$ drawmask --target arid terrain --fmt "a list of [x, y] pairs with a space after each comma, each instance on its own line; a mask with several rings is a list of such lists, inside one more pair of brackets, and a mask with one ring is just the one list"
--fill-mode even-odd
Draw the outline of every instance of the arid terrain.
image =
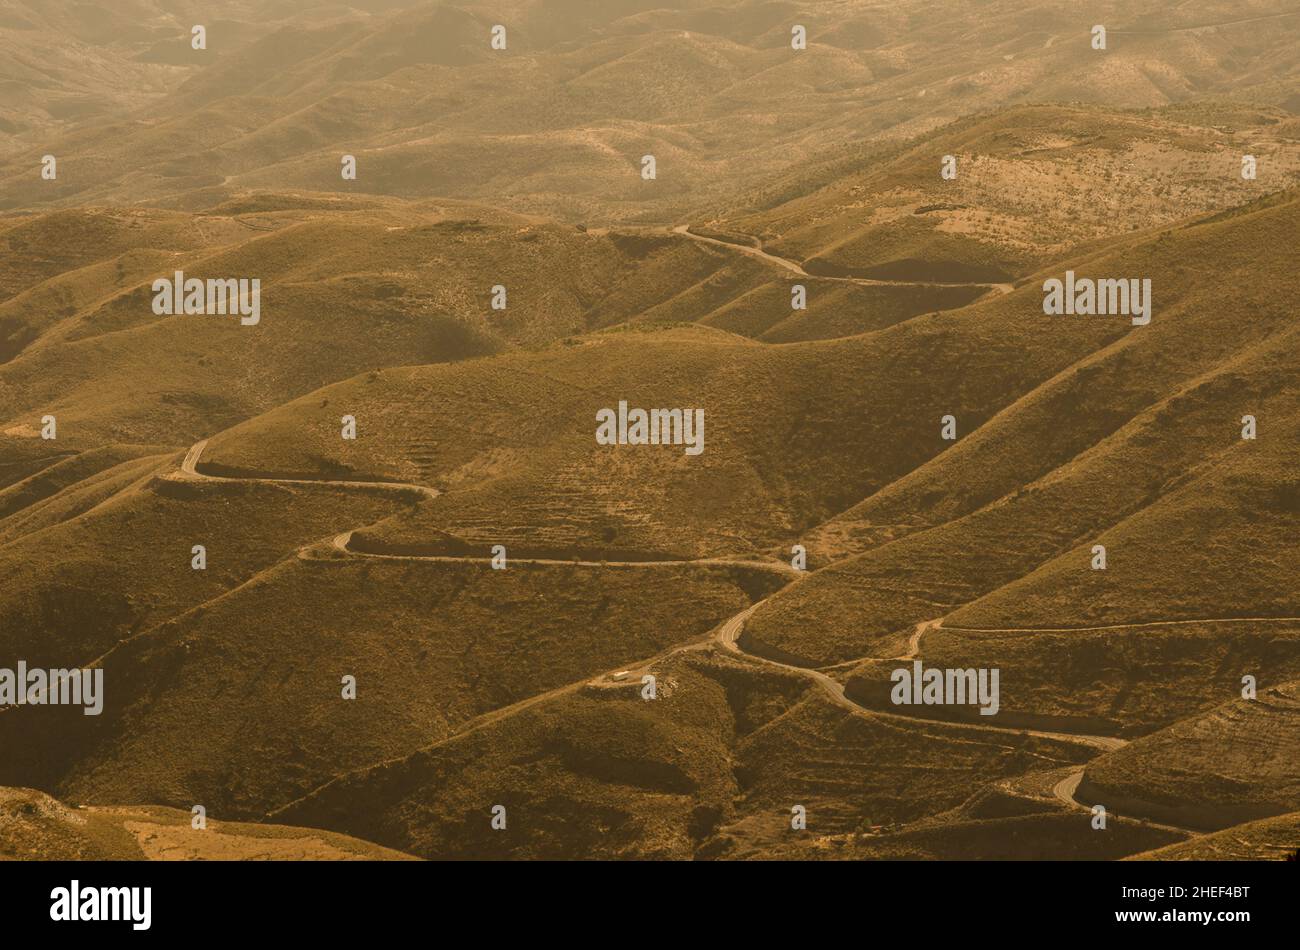
[[[104, 860], [671, 859], [1277, 859], [1300, 850], [1300, 7], [1290, 0], [988, 0], [601, 0], [233, 0], [216, 11], [197, 0], [10, 0], [0, 11], [0, 858]], [[98, 710], [15, 678], [20, 667], [103, 678]], [[664, 422], [638, 441], [631, 413]], [[1050, 313], [1053, 281], [1068, 305]]]

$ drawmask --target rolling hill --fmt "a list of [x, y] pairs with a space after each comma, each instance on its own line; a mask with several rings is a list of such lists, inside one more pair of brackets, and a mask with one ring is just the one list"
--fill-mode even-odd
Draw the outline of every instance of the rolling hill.
[[[805, 8], [780, 0], [232, 1], [218, 12], [192, 0], [60, 3], [16, 0], [0, 12], [0, 684], [16, 665], [103, 673], [102, 711], [22, 700], [0, 707], [0, 858], [367, 860], [1056, 860], [1278, 858], [1294, 850], [1300, 792], [1296, 697], [1300, 674], [1300, 330], [1295, 325], [1300, 237], [1300, 14], [1283, 0], [1137, 2], [838, 0]], [[997, 673], [992, 701], [899, 702], [897, 675]], [[257, 282], [256, 310], [215, 312], [217, 296], [164, 307], [155, 285], [181, 279]], [[1048, 282], [1079, 279], [1121, 312], [1047, 313]], [[636, 439], [637, 410], [664, 428]], [[211, 814], [208, 832], [190, 826], [195, 803]], [[1096, 803], [1113, 819], [1101, 835], [1090, 824]], [[192, 25], [206, 25], [208, 49], [190, 47]]]

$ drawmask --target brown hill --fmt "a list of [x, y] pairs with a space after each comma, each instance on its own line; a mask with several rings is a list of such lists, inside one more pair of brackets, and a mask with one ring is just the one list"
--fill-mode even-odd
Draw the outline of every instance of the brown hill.
[[1161, 861], [1182, 860], [1286, 860], [1300, 850], [1300, 815], [1292, 814], [1241, 824], [1225, 830], [1197, 837], [1188, 841], [1130, 856], [1129, 860], [1157, 860]]
[[[1177, 12], [1154, 0], [1097, 3], [1084, 14], [1053, 0], [898, 5], [887, 9], [857, 0], [820, 14], [758, 0], [678, 4], [630, 3], [590, 9], [519, 0], [508, 5], [427, 3], [366, 15], [324, 6], [252, 19], [251, 5], [237, 4], [221, 24], [212, 24], [208, 51], [189, 50], [186, 31], [200, 9], [168, 10], [130, 31], [122, 49], [92, 49], [98, 68], [68, 84], [71, 91], [101, 81], [100, 87], [58, 103], [52, 93], [30, 95], [31, 71], [14, 74], [26, 99], [6, 121], [24, 136], [0, 169], [0, 207], [165, 201], [189, 207], [201, 191], [209, 204], [239, 187], [353, 190], [411, 197], [442, 195], [491, 201], [572, 221], [592, 218], [669, 222], [702, 205], [747, 191], [806, 159], [852, 143], [906, 140], [962, 117], [1019, 103], [1073, 101], [1123, 107], [1155, 107], [1218, 95], [1274, 106], [1291, 101], [1296, 71], [1294, 12], [1279, 0], [1251, 5], [1209, 0]], [[14, 31], [58, 50], [63, 76], [71, 73], [64, 28], [53, 18], [16, 14], [33, 28]], [[51, 152], [63, 162], [59, 180], [44, 183], [32, 171]], [[354, 190], [338, 176], [343, 153], [360, 159]], [[1089, 29], [1100, 21], [1112, 31], [1106, 52], [1091, 49]], [[638, 163], [648, 153], [660, 160], [657, 181], [641, 182]], [[491, 50], [489, 29], [499, 22], [509, 29], [508, 50]], [[808, 28], [809, 49], [790, 49], [790, 30], [796, 22]]]
[[1272, 676], [1262, 671], [1257, 700], [1237, 699], [1210, 712], [1182, 721], [1089, 763], [1075, 797], [1082, 801], [1100, 803], [1118, 814], [1134, 813], [1209, 831], [1296, 811], [1300, 796], [1294, 751], [1300, 741], [1296, 683], [1271, 686]]
[[[1056, 557], [1058, 584], [1070, 561], [1081, 568], [1068, 583], [1096, 584], [1090, 573], [1141, 584], [1132, 570], [1088, 571], [1091, 547], [1112, 524], [1117, 532], [1160, 524], [1161, 512], [1194, 510], [1208, 503], [1221, 479], [1253, 480], [1259, 487], [1233, 501], [1242, 514], [1224, 525], [1219, 543], [1249, 546], [1256, 531], [1288, 536], [1287, 465], [1295, 443], [1287, 437], [1294, 411], [1292, 331], [1268, 290], [1252, 285], [1244, 273], [1255, 268], [1261, 233], [1289, 241], [1297, 222], [1294, 200], [1165, 235], [1111, 257], [1088, 266], [1153, 274], [1153, 287], [1166, 286], [1165, 320], [1127, 329], [1087, 358], [1003, 409], [944, 453], [813, 535], [825, 557], [864, 548], [866, 552], [841, 560], [764, 606], [750, 625], [751, 644], [767, 644], [815, 664], [871, 655], [892, 656], [917, 623], [938, 617], [1024, 576]], [[1120, 621], [1246, 616], [1239, 606], [1213, 611], [1214, 570], [1193, 547], [1175, 549], [1184, 560], [1160, 575], [1185, 605], [1174, 614], [1136, 598]], [[1241, 440], [1242, 404], [1274, 407], [1259, 410], [1283, 428], [1274, 441]], [[955, 626], [1065, 627], [1058, 611], [1021, 623], [976, 623], [973, 606], [952, 616]], [[1265, 595], [1287, 600], [1286, 567], [1263, 573], [1243, 602]], [[1236, 268], [1242, 296], [1224, 302], [1219, 287]], [[1038, 288], [1029, 288], [958, 314], [987, 310], [1031, 293], [1040, 302]], [[1214, 278], [1198, 279], [1186, 262], [1215, 260]], [[1084, 324], [1054, 325], [1050, 339], [1081, 332]], [[1282, 604], [1258, 611], [1264, 616], [1300, 616]]]
[[[728, 213], [721, 226], [755, 236], [769, 251], [801, 261], [813, 273], [910, 280], [1010, 280], [1079, 249], [1139, 228], [1171, 224], [1192, 215], [1231, 206], [1300, 181], [1300, 143], [1284, 130], [1290, 114], [1280, 109], [1195, 110], [1189, 107], [1124, 111], [1080, 106], [1025, 106], [964, 119], [865, 161], [840, 160], [834, 180], [821, 185], [816, 174], [791, 173], [781, 188], [803, 192], [744, 216]], [[1252, 153], [1266, 172], [1253, 182], [1241, 179], [1241, 156]], [[941, 177], [943, 156], [955, 158], [955, 178]]]
[[209, 820], [203, 830], [193, 829], [190, 811], [147, 806], [104, 806], [71, 808], [34, 789], [0, 789], [0, 859], [32, 860], [410, 860], [410, 856], [334, 833], [272, 825]]
[[[1300, 244], [1300, 15], [1285, 0], [1155, 0], [838, 3], [805, 8], [773, 0], [233, 1], [215, 12], [198, 0], [12, 1], [0, 13], [0, 667], [91, 667], [105, 676], [102, 713], [23, 702], [0, 708], [0, 857], [911, 859], [1275, 856], [1291, 842], [1300, 791], [1295, 714], [1300, 668], [1300, 398], [1294, 248]], [[260, 280], [259, 319], [156, 312], [152, 286], [175, 275]], [[1044, 314], [1045, 280], [1150, 279], [1151, 319]], [[1001, 674], [994, 716], [963, 703], [895, 705], [891, 677], [913, 664]], [[700, 438], [606, 445], [596, 421], [621, 406], [683, 415]], [[1103, 836], [1089, 828], [1093, 802], [1114, 820]], [[196, 802], [216, 816], [207, 832], [188, 824]], [[206, 24], [209, 49], [190, 48], [191, 24]], [[1109, 30], [1104, 52], [1088, 43], [1095, 22]]]

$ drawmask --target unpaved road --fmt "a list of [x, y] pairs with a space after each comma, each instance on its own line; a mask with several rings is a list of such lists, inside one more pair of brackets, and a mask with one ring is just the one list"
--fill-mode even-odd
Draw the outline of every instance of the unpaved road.
[[[433, 488], [412, 483], [323, 479], [303, 479], [268, 477], [219, 476], [198, 472], [197, 466], [208, 440], [204, 439], [194, 444], [188, 451], [181, 465], [181, 476], [185, 479], [212, 482], [245, 482], [280, 485], [325, 486], [418, 492], [430, 498], [438, 497], [440, 493]], [[784, 561], [758, 561], [728, 558], [628, 561], [588, 561], [569, 559], [510, 557], [507, 553], [507, 562], [560, 566], [638, 568], [694, 565], [741, 568], [794, 576], [801, 573]], [[330, 542], [334, 549], [350, 556], [403, 561], [456, 562], [489, 561], [491, 557], [483, 555], [419, 555], [376, 553], [356, 550], [350, 546], [355, 529], [350, 529], [334, 536]], [[310, 558], [310, 544], [299, 549], [299, 557]]]
[[1236, 623], [1293, 623], [1300, 622], [1300, 617], [1230, 617], [1228, 618], [1195, 618], [1171, 620], [1131, 622], [1094, 626], [1067, 627], [987, 628], [962, 627], [948, 624], [943, 629], [960, 632], [1006, 634], [1061, 633], [1097, 632], [1127, 629], [1211, 623], [1215, 624]]
[[775, 264], [799, 276], [817, 280], [839, 281], [866, 286], [940, 287], [976, 287], [1005, 294], [1013, 290], [1015, 285], [1007, 283], [915, 281], [909, 281], [816, 275], [808, 273], [798, 262], [771, 254], [759, 246], [734, 243], [704, 236], [691, 232], [689, 223], [670, 228], [672, 233], [682, 235], [696, 241], [737, 251]]
[[1053, 787], [1053, 794], [1059, 800], [1074, 807], [1090, 809], [1075, 799], [1074, 795], [1084, 775], [1085, 769], [1079, 768], [1068, 775]]
[[[1075, 795], [1085, 773], [1084, 767], [1079, 767], [1053, 786], [1053, 794], [1058, 800], [1072, 807], [1091, 813], [1093, 806], [1079, 801]], [[1193, 829], [1161, 823], [1145, 819], [1140, 816], [1120, 815], [1118, 817], [1141, 821], [1148, 826], [1191, 836], [1198, 836], [1204, 833]]]
[[440, 494], [436, 489], [412, 483], [404, 483], [370, 480], [301, 479], [257, 476], [243, 477], [216, 476], [202, 473], [197, 470], [197, 464], [209, 440], [203, 439], [191, 446], [181, 464], [181, 473], [186, 479], [212, 482], [231, 481], [276, 485], [329, 486], [364, 489], [369, 491], [385, 489], [404, 492], [417, 492], [429, 498], [435, 498]]
[[[791, 665], [746, 652], [738, 642], [743, 630], [744, 622], [762, 601], [720, 625], [714, 637], [723, 646], [731, 651], [762, 663], [797, 673], [813, 681], [838, 705], [856, 714], [893, 720], [904, 720], [910, 723], [933, 723], [938, 726], [967, 730], [1035, 737], [1085, 745], [1104, 750], [1112, 750], [1127, 745], [1126, 740], [1112, 737], [1046, 731], [960, 722], [888, 712], [862, 706], [847, 696], [843, 685], [820, 670]], [[918, 625], [910, 640], [911, 654], [893, 659], [906, 660], [914, 659], [919, 648], [920, 639], [926, 630], [938, 625], [938, 621], [927, 621]]]
[[1289, 11], [1285, 12], [1263, 15], [1189, 26], [1158, 29], [1114, 29], [1107, 31], [1112, 35], [1160, 35], [1210, 30], [1221, 27], [1247, 23], [1251, 23], [1300, 15], [1300, 11]]
[[[1086, 745], [1105, 750], [1124, 746], [1125, 740], [1106, 737], [1044, 732], [973, 724], [955, 723], [883, 712], [860, 706], [845, 695], [843, 686], [822, 671], [789, 665], [745, 652], [738, 643], [746, 621], [764, 602], [765, 597], [719, 624], [707, 638], [667, 649], [650, 658], [546, 691], [478, 716], [426, 748], [433, 748], [489, 726], [533, 706], [576, 692], [583, 687], [610, 681], [615, 674], [626, 674], [619, 682], [635, 684], [656, 665], [678, 654], [708, 649], [716, 644], [749, 661], [772, 666], [795, 673], [813, 681], [840, 707], [855, 715], [880, 718], [906, 724], [911, 727], [931, 723], [937, 726], [1002, 735], [1027, 735]], [[267, 820], [273, 820], [339, 782], [401, 763], [415, 753], [404, 754], [339, 775], [302, 796], [267, 813]], [[926, 621], [918, 625], [910, 641], [913, 650], [918, 649], [921, 635], [938, 621]], [[1081, 808], [1085, 807], [1067, 797], [1067, 803]], [[1071, 791], [1079, 783], [1077, 777]]]
[[[517, 563], [541, 565], [594, 567], [645, 568], [680, 567], [686, 565], [732, 567], [767, 571], [778, 574], [795, 576], [799, 571], [781, 561], [753, 561], [740, 559], [718, 558], [630, 561], [607, 560], [593, 561], [570, 559], [520, 557], [509, 556], [507, 551], [507, 563]], [[483, 555], [428, 555], [379, 553], [360, 551], [350, 547], [355, 528], [335, 535], [331, 542], [333, 548], [351, 556], [403, 561], [451, 562], [488, 561], [490, 557]]]
[[[438, 742], [445, 742], [500, 721], [533, 706], [576, 691], [588, 684], [607, 680], [617, 672], [626, 672], [629, 682], [636, 682], [653, 666], [677, 654], [705, 649], [715, 644], [750, 661], [779, 668], [810, 680], [840, 707], [855, 715], [904, 722], [911, 726], [930, 723], [938, 727], [990, 734], [1028, 736], [1088, 746], [1105, 751], [1122, 747], [1127, 741], [1113, 737], [1043, 731], [940, 720], [881, 711], [861, 706], [848, 697], [842, 684], [820, 670], [791, 665], [746, 652], [739, 643], [745, 623], [766, 598], [758, 601], [719, 624], [706, 639], [670, 648], [638, 663], [558, 687], [480, 715]], [[414, 490], [435, 498], [438, 492], [426, 486], [404, 483], [318, 479], [212, 476], [196, 470], [208, 440], [201, 440], [189, 449], [180, 467], [181, 478], [216, 482], [231, 481], [312, 486], [325, 485], [348, 488]], [[781, 562], [755, 562], [727, 559], [707, 559], [690, 561], [587, 562], [582, 561], [520, 558], [514, 560], [529, 563], [594, 567], [658, 567], [691, 564], [731, 565], [776, 570], [790, 574], [794, 583], [807, 575]], [[338, 533], [332, 540], [333, 548], [353, 557], [374, 557], [400, 560], [459, 561], [484, 559], [474, 557], [369, 554], [355, 551], [349, 546], [353, 530]], [[891, 659], [903, 661], [918, 657], [923, 634], [942, 625], [942, 618], [918, 623], [909, 639], [907, 653]], [[1074, 807], [1087, 808], [1072, 797], [1084, 773], [1081, 768], [1054, 786], [1055, 797]], [[359, 770], [365, 772], [398, 762], [406, 755]], [[270, 818], [303, 800], [299, 799], [270, 812]], [[340, 776], [302, 797], [309, 797], [346, 776]]]
[[909, 640], [907, 653], [895, 658], [901, 660], [912, 660], [919, 656], [921, 640], [924, 634], [931, 629], [936, 629], [942, 626], [942, 617], [933, 620], [923, 621], [917, 624], [914, 631]]

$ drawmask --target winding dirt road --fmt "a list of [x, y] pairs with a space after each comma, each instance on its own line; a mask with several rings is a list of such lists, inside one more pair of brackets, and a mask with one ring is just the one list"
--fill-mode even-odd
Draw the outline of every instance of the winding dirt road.
[[964, 627], [952, 625], [945, 625], [944, 629], [959, 632], [1005, 634], [1062, 633], [1097, 632], [1127, 629], [1212, 623], [1216, 624], [1235, 623], [1293, 623], [1300, 622], [1300, 617], [1230, 617], [1226, 618], [1192, 618], [1171, 620], [1131, 622], [1094, 626], [1064, 627], [990, 628]]
[[682, 235], [698, 242], [730, 249], [777, 265], [799, 276], [812, 279], [845, 282], [864, 286], [943, 287], [975, 287], [1006, 294], [1015, 289], [1012, 283], [909, 281], [816, 275], [808, 273], [799, 262], [771, 254], [757, 244], [745, 245], [708, 237], [692, 232], [688, 223], [670, 228], [671, 233]]
[[[1093, 806], [1081, 802], [1075, 797], [1086, 770], [1080, 766], [1054, 785], [1052, 791], [1054, 796], [1060, 801], [1072, 807], [1091, 813]], [[1113, 817], [1127, 818], [1141, 822], [1147, 826], [1194, 837], [1204, 834], [1204, 832], [1184, 827], [1157, 822], [1137, 816], [1127, 815], [1117, 815]]]
[[[585, 686], [611, 682], [616, 674], [621, 681], [636, 682], [657, 664], [684, 652], [705, 650], [716, 645], [745, 660], [791, 672], [813, 682], [838, 706], [854, 715], [900, 722], [913, 727], [927, 723], [947, 729], [988, 734], [1027, 736], [1087, 746], [1103, 751], [1121, 748], [1127, 741], [1113, 737], [1045, 731], [933, 719], [863, 707], [846, 695], [844, 685], [821, 670], [792, 665], [747, 652], [739, 643], [747, 620], [765, 602], [763, 598], [719, 624], [706, 638], [670, 648], [645, 660], [543, 692], [475, 717], [451, 734], [439, 740], [440, 744], [486, 727], [536, 705], [575, 692]], [[208, 440], [200, 440], [188, 450], [180, 467], [179, 478], [212, 482], [244, 482], [356, 488], [420, 492], [427, 497], [438, 497], [436, 489], [409, 483], [322, 479], [217, 476], [199, 472], [198, 465]], [[688, 561], [599, 562], [517, 558], [524, 563], [602, 567], [658, 567], [697, 564], [736, 566], [779, 571], [795, 582], [808, 575], [780, 562], [758, 562], [719, 558]], [[452, 562], [486, 559], [479, 557], [380, 554], [356, 551], [350, 545], [353, 529], [333, 536], [332, 547], [351, 557]], [[1073, 797], [1084, 774], [1081, 767], [1053, 786], [1054, 797], [1073, 808], [1091, 810]], [[267, 813], [272, 818], [350, 775], [360, 774], [393, 765], [409, 756], [405, 755], [336, 777], [298, 799]], [[906, 653], [888, 659], [908, 662], [919, 656], [922, 638], [928, 631], [942, 626], [942, 618], [919, 622], [909, 638]], [[1195, 831], [1149, 822], [1154, 826], [1192, 835]], [[312, 545], [299, 549], [299, 556]]]
[[1112, 29], [1108, 32], [1112, 35], [1162, 35], [1210, 30], [1222, 27], [1263, 21], [1300, 15], [1300, 10], [1283, 12], [1195, 25], [1158, 29]]
[[209, 440], [204, 439], [195, 443], [187, 452], [181, 464], [180, 473], [185, 479], [212, 482], [241, 482], [262, 484], [316, 486], [322, 485], [373, 490], [391, 490], [403, 492], [417, 492], [429, 498], [435, 498], [440, 494], [437, 490], [423, 485], [375, 480], [348, 480], [289, 478], [254, 476], [217, 476], [199, 472], [196, 467]]
[[[1127, 744], [1125, 740], [1113, 737], [1046, 731], [935, 719], [884, 711], [862, 706], [846, 695], [844, 685], [820, 670], [787, 664], [744, 651], [739, 642], [745, 620], [763, 602], [761, 601], [719, 626], [714, 636], [718, 643], [732, 652], [774, 667], [797, 673], [813, 681], [838, 705], [856, 714], [891, 720], [902, 720], [912, 723], [932, 723], [961, 730], [968, 730], [1035, 737], [1084, 745], [1103, 750], [1117, 749]], [[939, 625], [939, 620], [919, 623], [909, 641], [909, 653], [893, 660], [914, 660], [919, 652], [921, 638], [927, 630]]]
[[[592, 561], [575, 559], [542, 558], [509, 556], [507, 552], [508, 563], [561, 566], [636, 568], [680, 567], [686, 565], [742, 568], [793, 576], [800, 572], [781, 561], [756, 561], [740, 559], [716, 558], [627, 561], [610, 560]], [[363, 551], [350, 547], [355, 528], [335, 535], [331, 542], [333, 548], [351, 556], [403, 561], [452, 562], [479, 561], [491, 560], [487, 555], [433, 555], [395, 554]], [[309, 549], [304, 548], [300, 551], [304, 553]]]
[[[210, 482], [239, 482], [284, 485], [319, 486], [389, 490], [400, 492], [418, 492], [429, 498], [439, 497], [439, 491], [431, 487], [410, 483], [325, 479], [284, 478], [261, 476], [219, 476], [200, 472], [197, 467], [208, 440], [204, 439], [191, 446], [181, 464], [180, 473], [183, 479]], [[508, 562], [558, 566], [640, 568], [671, 567], [688, 565], [743, 568], [793, 576], [801, 573], [783, 561], [759, 561], [729, 558], [714, 558], [634, 561], [586, 561], [575, 559], [508, 557]], [[450, 562], [489, 561], [490, 555], [430, 555], [396, 554], [360, 551], [350, 546], [356, 529], [350, 529], [334, 536], [330, 543], [334, 549], [350, 556], [403, 561]], [[309, 560], [312, 543], [297, 550], [299, 556]]]

